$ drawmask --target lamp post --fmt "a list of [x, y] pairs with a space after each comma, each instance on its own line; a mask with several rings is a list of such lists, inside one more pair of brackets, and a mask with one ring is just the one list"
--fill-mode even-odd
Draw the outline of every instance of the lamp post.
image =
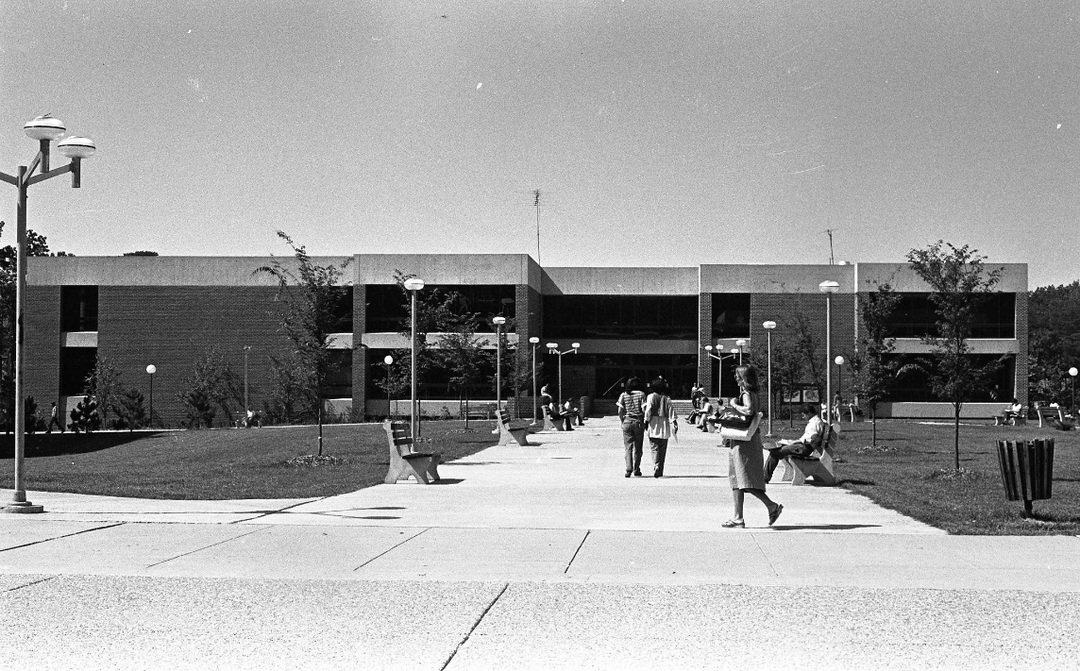
[[539, 415], [539, 407], [537, 401], [538, 397], [537, 392], [536, 361], [536, 351], [540, 342], [540, 338], [535, 336], [528, 339], [532, 352], [532, 396], [534, 411], [534, 423], [538, 424], [540, 420]]
[[417, 432], [419, 428], [418, 419], [418, 411], [417, 346], [416, 342], [417, 326], [417, 293], [424, 288], [425, 284], [422, 279], [414, 277], [405, 280], [404, 285], [405, 289], [411, 292], [411, 320], [410, 343], [411, 378], [410, 421], [410, 434], [415, 442], [418, 438]]
[[1078, 374], [1078, 369], [1075, 367], [1071, 367], [1068, 371], [1069, 376], [1070, 374], [1072, 385], [1072, 401], [1071, 406], [1075, 409], [1076, 405], [1075, 394], [1075, 385], [1076, 377]]
[[573, 342], [570, 349], [563, 351], [559, 351], [559, 347], [558, 343], [550, 342], [546, 345], [550, 354], [558, 355], [558, 385], [559, 401], [560, 407], [563, 402], [562, 379], [562, 365], [561, 361], [564, 354], [572, 353], [576, 354], [581, 343]]
[[155, 365], [151, 364], [146, 366], [146, 371], [149, 376], [149, 389], [150, 411], [149, 424], [150, 422], [150, 428], [153, 428], [154, 417], [153, 402], [153, 377], [157, 370]]
[[248, 358], [251, 347], [247, 345], [243, 346], [244, 360], [244, 394], [245, 416], [250, 412], [249, 396]]
[[736, 347], [732, 349], [738, 352], [739, 356], [739, 365], [742, 365], [743, 361], [743, 356], [742, 354], [746, 344], [746, 340], [740, 339], [735, 342]]
[[[827, 280], [819, 283], [819, 290], [826, 295], [826, 380], [827, 384], [826, 391], [826, 399], [825, 406], [827, 419], [831, 413], [830, 409], [832, 395], [831, 390], [831, 364], [832, 360], [831, 351], [831, 296], [839, 290], [839, 285], [837, 281]], [[831, 419], [827, 420], [831, 423]]]
[[394, 360], [392, 356], [388, 354], [383, 359], [383, 363], [385, 364], [386, 372], [387, 409], [387, 416], [388, 420], [392, 420], [391, 407], [391, 399], [390, 366], [393, 364]]
[[763, 322], [762, 327], [766, 330], [767, 338], [767, 379], [768, 399], [767, 403], [768, 415], [768, 429], [766, 437], [772, 437], [773, 398], [774, 392], [772, 384], [771, 371], [771, 334], [777, 325], [775, 321], [770, 320]]
[[496, 377], [495, 381], [496, 393], [496, 410], [501, 412], [501, 388], [502, 384], [501, 373], [501, 330], [506, 321], [505, 317], [497, 316], [491, 319], [496, 328], [496, 350], [497, 355], [496, 360]]
[[842, 410], [841, 406], [843, 397], [842, 394], [842, 367], [846, 361], [842, 355], [837, 355], [834, 360], [837, 367], [838, 380], [837, 407], [837, 420], [838, 422], [842, 421]]
[[722, 392], [722, 361], [727, 358], [734, 358], [738, 352], [738, 348], [733, 347], [731, 355], [713, 354], [714, 348], [716, 352], [722, 352], [723, 348], [718, 344], [715, 348], [711, 345], [704, 346], [707, 355], [712, 358], [718, 361], [717, 398], [720, 399]]
[[24, 318], [26, 294], [27, 226], [28, 188], [32, 185], [66, 173], [72, 172], [72, 188], [81, 188], [81, 160], [90, 157], [95, 151], [95, 144], [87, 138], [70, 136], [56, 143], [59, 152], [70, 159], [70, 163], [60, 168], [50, 169], [50, 144], [66, 133], [66, 128], [60, 120], [44, 115], [25, 123], [24, 130], [27, 136], [38, 142], [38, 152], [28, 166], [20, 165], [15, 176], [0, 171], [0, 180], [11, 184], [17, 188], [16, 275], [15, 326], [15, 479], [12, 500], [0, 508], [3, 512], [43, 513], [43, 506], [32, 504], [26, 497], [24, 478], [25, 432], [25, 391], [23, 382], [24, 354]]

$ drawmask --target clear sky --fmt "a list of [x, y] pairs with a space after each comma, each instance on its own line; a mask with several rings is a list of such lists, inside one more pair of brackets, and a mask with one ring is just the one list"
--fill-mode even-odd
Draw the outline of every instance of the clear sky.
[[[97, 143], [98, 154], [84, 164], [83, 189], [71, 190], [66, 177], [31, 186], [29, 226], [47, 236], [53, 249], [87, 256], [150, 249], [165, 255], [288, 254], [273, 232], [282, 228], [315, 254], [446, 252], [538, 253], [533, 189], [540, 189], [540, 262], [545, 265], [695, 265], [701, 263], [828, 263], [832, 228], [836, 260], [888, 262], [938, 239], [973, 246], [993, 261], [1030, 263], [1030, 287], [1071, 282], [1080, 276], [1080, 118], [1080, 4], [1074, 0], [903, 1], [832, 0], [543, 2], [472, 0], [461, 2], [202, 0], [0, 0], [0, 169], [10, 173], [34, 156], [21, 124], [46, 111]], [[14, 241], [15, 189], [2, 184], [0, 217], [10, 224], [0, 242]]]

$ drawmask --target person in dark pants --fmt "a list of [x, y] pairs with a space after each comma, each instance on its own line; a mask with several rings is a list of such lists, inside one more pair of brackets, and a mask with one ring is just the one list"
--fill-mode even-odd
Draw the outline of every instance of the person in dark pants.
[[631, 377], [626, 384], [625, 389], [618, 399], [617, 406], [623, 434], [625, 453], [625, 477], [641, 476], [640, 464], [643, 450], [644, 432], [644, 406], [646, 398], [643, 389], [643, 384], [639, 377]]
[[765, 481], [769, 482], [776, 468], [785, 457], [791, 455], [803, 457], [808, 456], [821, 447], [828, 426], [821, 417], [816, 406], [812, 404], [806, 404], [800, 408], [800, 416], [806, 423], [803, 435], [797, 440], [779, 440], [774, 448], [768, 448], [769, 454], [764, 466]]
[[46, 433], [51, 433], [52, 428], [54, 425], [59, 429], [61, 433], [65, 433], [65, 428], [59, 419], [59, 412], [56, 402], [51, 402], [50, 421], [46, 431]]
[[651, 392], [645, 402], [645, 414], [654, 468], [654, 477], [659, 478], [663, 476], [667, 446], [677, 424], [671, 400], [668, 394], [668, 383], [662, 378], [657, 377], [650, 385]]

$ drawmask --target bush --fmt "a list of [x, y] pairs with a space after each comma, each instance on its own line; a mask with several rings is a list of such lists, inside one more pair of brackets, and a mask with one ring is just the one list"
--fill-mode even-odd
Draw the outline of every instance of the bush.
[[81, 431], [88, 434], [101, 428], [101, 418], [98, 412], [98, 404], [91, 396], [85, 396], [70, 413], [71, 423], [69, 423], [68, 428], [77, 433]]

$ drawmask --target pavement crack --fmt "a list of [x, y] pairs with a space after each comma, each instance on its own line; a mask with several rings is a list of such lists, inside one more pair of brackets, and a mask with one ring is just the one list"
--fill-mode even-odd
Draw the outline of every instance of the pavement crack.
[[450, 664], [457, 653], [467, 642], [470, 638], [472, 634], [501, 597], [508, 589], [510, 583], [504, 583], [502, 588], [482, 612], [472, 626], [447, 659], [445, 663], [440, 667], [440, 671], [445, 671]]
[[45, 538], [17, 545], [0, 548], [0, 552], [23, 548], [52, 541], [71, 537], [96, 531], [107, 529], [124, 525], [126, 522], [115, 523], [99, 526], [53, 537]]
[[768, 565], [774, 576], [779, 576], [779, 572], [775, 568], [767, 553], [758, 541], [758, 537], [756, 533], [750, 535], [751, 536], [760, 554]]
[[60, 576], [49, 576], [20, 585], [7, 589], [6, 592], [12, 592], [40, 584], [49, 581], [53, 580]]
[[578, 546], [566, 566], [564, 570], [564, 574], [568, 573], [570, 568], [583, 546], [591, 533], [591, 530], [586, 530], [586, 532]]
[[146, 566], [147, 570], [186, 556], [217, 546], [234, 541], [264, 530], [264, 528], [257, 528], [255, 530], [197, 548], [165, 559]]
[[409, 537], [404, 539], [382, 552], [369, 559], [353, 570], [358, 571], [373, 562], [421, 535], [430, 529], [425, 528]]

